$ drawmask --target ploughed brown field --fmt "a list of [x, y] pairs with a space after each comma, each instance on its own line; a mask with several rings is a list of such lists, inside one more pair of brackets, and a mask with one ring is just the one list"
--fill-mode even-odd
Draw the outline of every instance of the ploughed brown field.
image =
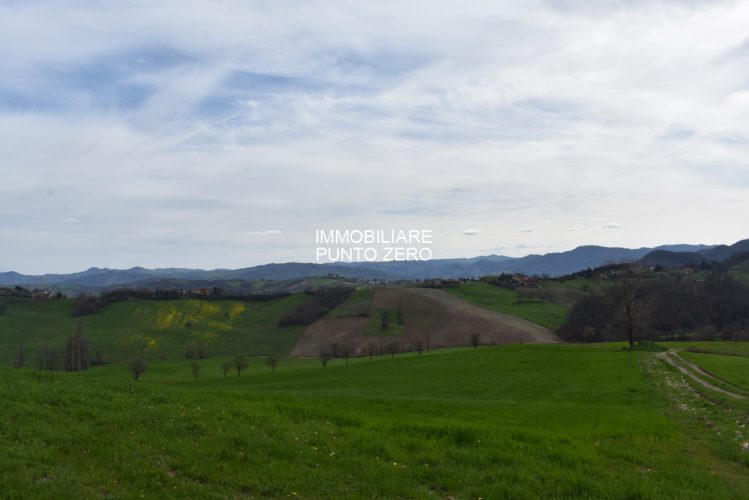
[[[373, 344], [378, 348], [384, 348], [392, 342], [398, 342], [400, 350], [411, 350], [414, 343], [421, 342], [426, 349], [471, 345], [471, 336], [478, 335], [480, 344], [529, 343], [554, 343], [560, 341], [552, 331], [529, 321], [476, 306], [458, 297], [438, 289], [416, 288], [383, 288], [375, 291], [372, 298], [348, 306], [346, 314], [342, 316], [324, 318], [307, 327], [292, 351], [291, 356], [316, 356], [335, 343], [352, 345], [356, 354], [364, 355], [367, 345]], [[378, 311], [400, 309], [403, 317], [404, 333], [396, 335], [376, 335], [366, 328], [370, 318], [366, 314], [378, 314]]]

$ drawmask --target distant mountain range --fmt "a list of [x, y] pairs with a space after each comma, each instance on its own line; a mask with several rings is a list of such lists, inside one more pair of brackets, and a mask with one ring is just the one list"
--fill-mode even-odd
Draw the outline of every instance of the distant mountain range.
[[367, 262], [327, 264], [294, 263], [269, 264], [233, 270], [227, 269], [206, 270], [173, 268], [149, 269], [139, 267], [123, 270], [94, 267], [82, 272], [66, 274], [25, 275], [14, 272], [0, 273], [0, 286], [13, 286], [40, 287], [83, 291], [125, 286], [134, 287], [162, 288], [200, 286], [269, 280], [283, 281], [334, 275], [355, 279], [396, 281], [435, 278], [475, 277], [503, 273], [521, 273], [532, 275], [560, 276], [608, 264], [639, 261], [648, 265], [680, 266], [691, 263], [724, 261], [749, 250], [749, 239], [730, 245], [668, 245], [651, 248], [628, 249], [597, 246], [582, 246], [569, 251], [514, 258], [496, 255], [454, 259], [438, 259], [429, 261]]
[[676, 267], [693, 264], [699, 264], [704, 261], [708, 263], [715, 262], [726, 262], [749, 251], [749, 239], [738, 242], [732, 245], [721, 245], [697, 249], [683, 248], [679, 249], [669, 248], [658, 248], [644, 256], [641, 260], [642, 263], [648, 265], [661, 265], [665, 267]]

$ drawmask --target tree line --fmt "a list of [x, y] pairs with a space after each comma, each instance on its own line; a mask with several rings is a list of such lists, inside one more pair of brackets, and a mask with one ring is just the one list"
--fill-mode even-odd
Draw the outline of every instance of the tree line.
[[264, 293], [225, 293], [221, 287], [213, 287], [210, 294], [202, 294], [186, 292], [174, 289], [166, 289], [122, 288], [103, 292], [97, 295], [91, 294], [80, 294], [76, 299], [73, 305], [73, 316], [83, 316], [93, 314], [113, 303], [133, 298], [152, 300], [172, 300], [184, 298], [193, 298], [203, 300], [236, 300], [248, 302], [259, 302], [272, 300], [289, 296], [290, 292]]
[[13, 366], [17, 368], [23, 368], [32, 363], [39, 370], [74, 372], [86, 370], [92, 366], [106, 363], [102, 351], [88, 340], [83, 333], [83, 327], [79, 324], [75, 333], [68, 337], [66, 341], [62, 346], [42, 345], [35, 351], [33, 360], [29, 358], [26, 347], [22, 345], [18, 347], [14, 356]]
[[634, 265], [622, 271], [613, 284], [599, 286], [598, 293], [590, 294], [573, 307], [567, 322], [556, 332], [565, 341], [592, 342], [626, 340], [631, 344], [636, 340], [652, 340], [685, 338], [689, 335], [699, 340], [749, 340], [749, 286], [724, 272], [716, 271], [707, 273], [701, 281], [682, 276], [673, 276], [662, 278], [650, 278]]

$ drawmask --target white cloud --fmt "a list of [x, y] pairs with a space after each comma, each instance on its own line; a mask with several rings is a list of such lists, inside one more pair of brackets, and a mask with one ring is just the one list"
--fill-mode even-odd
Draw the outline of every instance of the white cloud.
[[466, 229], [462, 231], [462, 235], [473, 236], [480, 234], [481, 231], [478, 229]]
[[[236, 267], [280, 260], [314, 260], [312, 232], [319, 227], [427, 227], [435, 230], [434, 256], [476, 255], [479, 246], [513, 248], [522, 241], [559, 250], [585, 243], [630, 246], [699, 241], [730, 242], [747, 236], [743, 214], [749, 201], [749, 52], [745, 27], [749, 6], [746, 2], [696, 2], [576, 3], [561, 10], [554, 2], [449, 3], [397, 2], [192, 2], [56, 2], [42, 0], [0, 4], [0, 227], [6, 238], [0, 249], [0, 263], [18, 271], [67, 271], [91, 265]], [[262, 227], [269, 219], [284, 229], [284, 238], [258, 238], [246, 227]], [[567, 227], [601, 228], [601, 220], [626, 220], [627, 231], [570, 231]], [[60, 213], [74, 213], [86, 223], [60, 226]], [[459, 227], [483, 227], [482, 238], [469, 239]], [[517, 228], [536, 226], [544, 220], [544, 230], [519, 236]], [[45, 249], [59, 248], [52, 263]]]
[[283, 234], [283, 231], [279, 230], [264, 230], [262, 231], [251, 231], [250, 234], [255, 235], [259, 235], [263, 236], [270, 235], [278, 235]]
[[621, 224], [617, 222], [610, 222], [603, 226], [604, 229], [619, 229], [621, 228]]

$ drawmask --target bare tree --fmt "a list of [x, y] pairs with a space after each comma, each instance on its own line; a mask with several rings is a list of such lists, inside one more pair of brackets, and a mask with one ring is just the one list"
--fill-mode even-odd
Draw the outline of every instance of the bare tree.
[[421, 340], [417, 340], [411, 343], [413, 349], [417, 351], [419, 355], [421, 355], [424, 349], [424, 344]]
[[273, 356], [269, 356], [266, 360], [266, 364], [272, 368], [272, 372], [275, 373], [275, 370], [277, 365], [279, 361], [278, 358], [277, 358]]
[[61, 355], [60, 351], [44, 345], [37, 350], [35, 354], [35, 361], [36, 367], [40, 370], [57, 370], [60, 366]]
[[224, 378], [226, 378], [229, 370], [231, 369], [232, 365], [232, 364], [228, 362], [224, 362], [221, 366], [221, 367], [223, 371]]
[[400, 348], [399, 343], [397, 342], [390, 342], [386, 347], [386, 353], [390, 354], [392, 359], [393, 357], [394, 359], [395, 354], [399, 352]]
[[240, 355], [234, 358], [234, 367], [236, 368], [238, 377], [241, 376], [241, 371], [248, 366], [248, 362], [245, 356], [244, 355]]
[[349, 358], [353, 352], [353, 347], [349, 344], [342, 344], [340, 347], [339, 352], [339, 356], [344, 358], [345, 360], [346, 366], [348, 366], [348, 362]]
[[480, 341], [480, 335], [476, 333], [470, 335], [470, 340], [471, 344], [474, 348], [475, 350], [478, 346]]
[[196, 380], [198, 377], [198, 375], [201, 369], [201, 365], [197, 362], [193, 361], [190, 366], [191, 366], [191, 370], [194, 377]]
[[130, 360], [128, 364], [128, 368], [135, 381], [139, 381], [140, 375], [146, 371], [147, 365], [144, 359], [140, 358], [135, 358]]
[[330, 352], [324, 351], [319, 354], [319, 358], [323, 368], [325, 368], [330, 360], [333, 356]]
[[79, 371], [88, 369], [90, 365], [90, 348], [87, 340], [83, 334], [83, 325], [79, 322], [76, 333], [68, 338], [64, 350], [64, 365], [65, 371]]
[[366, 353], [368, 356], [370, 361], [372, 361], [373, 356], [376, 355], [377, 351], [377, 347], [375, 344], [371, 343], [366, 346]]
[[616, 284], [606, 287], [599, 282], [598, 284], [604, 299], [612, 309], [623, 326], [630, 346], [634, 346], [634, 336], [641, 318], [645, 313], [646, 306], [644, 298], [644, 269], [638, 265], [627, 265], [618, 276]]

